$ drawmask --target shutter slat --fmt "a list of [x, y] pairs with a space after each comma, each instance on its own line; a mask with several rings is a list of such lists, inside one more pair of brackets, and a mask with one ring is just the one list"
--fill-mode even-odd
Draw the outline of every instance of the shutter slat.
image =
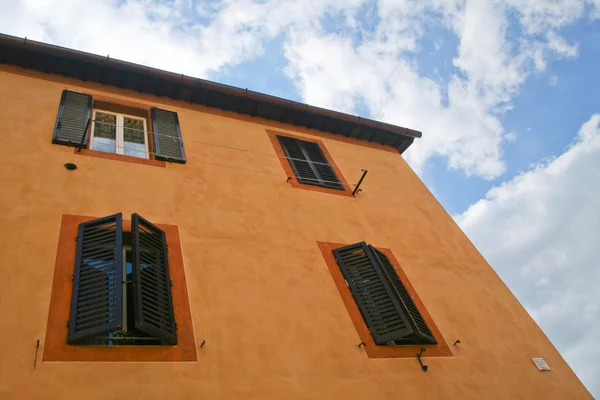
[[185, 152], [181, 135], [181, 131], [177, 113], [152, 107], [151, 111], [156, 159], [182, 163], [186, 162]]
[[[66, 145], [87, 147], [88, 139], [87, 131], [89, 127], [92, 105], [92, 97], [88, 95], [65, 90], [62, 94], [54, 132], [52, 142], [58, 144]], [[82, 144], [81, 141], [85, 134], [85, 137]]]
[[122, 306], [123, 302], [122, 289], [123, 266], [122, 245], [122, 214], [117, 214], [107, 217], [83, 223], [79, 225], [76, 259], [72, 293], [68, 343], [75, 344], [92, 337], [120, 330], [122, 325]]
[[347, 282], [359, 309], [377, 345], [385, 345], [390, 343], [403, 344], [433, 344], [437, 343], [397, 274], [394, 267], [386, 256], [373, 247], [363, 242], [333, 250], [333, 253]]
[[136, 328], [171, 345], [176, 345], [177, 341], [169, 274], [167, 249], [165, 233], [157, 227], [138, 215], [132, 214], [132, 230], [133, 244], [132, 248], [133, 260], [134, 318]]

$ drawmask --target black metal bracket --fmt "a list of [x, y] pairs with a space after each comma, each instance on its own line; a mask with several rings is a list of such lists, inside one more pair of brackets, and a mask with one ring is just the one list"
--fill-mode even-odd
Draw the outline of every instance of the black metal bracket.
[[84, 130], [77, 152], [80, 152], [84, 142], [87, 135], [87, 132], [89, 128], [90, 124], [90, 118], [88, 118], [85, 129]]
[[461, 341], [460, 340], [456, 340], [453, 344], [453, 346], [457, 346], [456, 345], [461, 343]]
[[358, 344], [358, 348], [365, 347], [366, 345], [366, 343], [364, 342], [362, 342]]
[[200, 348], [203, 348], [205, 344], [205, 340], [204, 339], [200, 345]]
[[37, 361], [38, 352], [39, 348], [40, 341], [38, 338], [37, 340], [35, 352], [35, 356], [34, 360], [33, 369], [36, 369]]
[[362, 172], [363, 170], [363, 173], [356, 186], [352, 194], [354, 196], [359, 192], [363, 190], [359, 188], [361, 187], [360, 186], [363, 181], [365, 177], [368, 172], [368, 170], [361, 169]]
[[425, 372], [428, 370], [428, 366], [423, 364], [421, 357], [422, 357], [422, 353], [426, 351], [426, 349], [422, 347], [420, 351], [416, 356], [421, 367], [424, 372]]

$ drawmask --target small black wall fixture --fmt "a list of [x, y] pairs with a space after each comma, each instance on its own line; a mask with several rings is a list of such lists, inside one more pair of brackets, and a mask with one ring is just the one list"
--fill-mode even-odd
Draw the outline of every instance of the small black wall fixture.
[[200, 345], [200, 348], [203, 348], [205, 344], [205, 340], [204, 339]]
[[361, 169], [362, 172], [363, 170], [363, 173], [356, 186], [352, 194], [354, 196], [359, 192], [363, 190], [361, 189], [359, 189], [361, 184], [363, 181], [365, 177], [368, 172], [368, 170]]
[[362, 342], [358, 344], [358, 348], [365, 347], [366, 345], [366, 343], [364, 342]]
[[461, 341], [460, 340], [456, 340], [453, 344], [453, 346], [457, 346], [456, 345], [461, 343]]
[[422, 353], [426, 351], [426, 349], [422, 347], [420, 351], [416, 356], [421, 367], [424, 372], [425, 372], [428, 370], [428, 366], [423, 364], [422, 359], [421, 361]]
[[67, 163], [63, 165], [65, 166], [64, 167], [68, 170], [73, 170], [77, 169], [77, 168], [76, 164], [72, 163]]

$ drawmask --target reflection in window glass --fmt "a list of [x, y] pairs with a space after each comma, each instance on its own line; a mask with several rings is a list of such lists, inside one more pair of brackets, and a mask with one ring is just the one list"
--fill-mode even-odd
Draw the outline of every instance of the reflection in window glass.
[[99, 112], [96, 112], [94, 126], [94, 137], [92, 141], [92, 150], [107, 152], [116, 153], [116, 134], [117, 128], [116, 119], [116, 115]]
[[146, 148], [145, 141], [144, 124], [143, 120], [128, 117], [124, 117], [124, 149], [123, 154], [137, 157], [146, 158]]

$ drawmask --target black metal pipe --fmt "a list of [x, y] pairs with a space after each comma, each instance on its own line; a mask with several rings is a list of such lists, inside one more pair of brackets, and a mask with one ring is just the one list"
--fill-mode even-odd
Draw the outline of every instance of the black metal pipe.
[[88, 130], [90, 125], [90, 119], [88, 118], [85, 129], [84, 130], [83, 135], [81, 141], [79, 145], [78, 152], [80, 152], [80, 151], [83, 146], [83, 144], [85, 140], [87, 133]]
[[363, 173], [361, 177], [356, 185], [356, 186], [353, 192], [352, 193], [353, 196], [357, 195], [356, 194], [359, 190], [359, 188], [365, 177], [368, 171], [369, 170], [363, 170], [362, 169]]

